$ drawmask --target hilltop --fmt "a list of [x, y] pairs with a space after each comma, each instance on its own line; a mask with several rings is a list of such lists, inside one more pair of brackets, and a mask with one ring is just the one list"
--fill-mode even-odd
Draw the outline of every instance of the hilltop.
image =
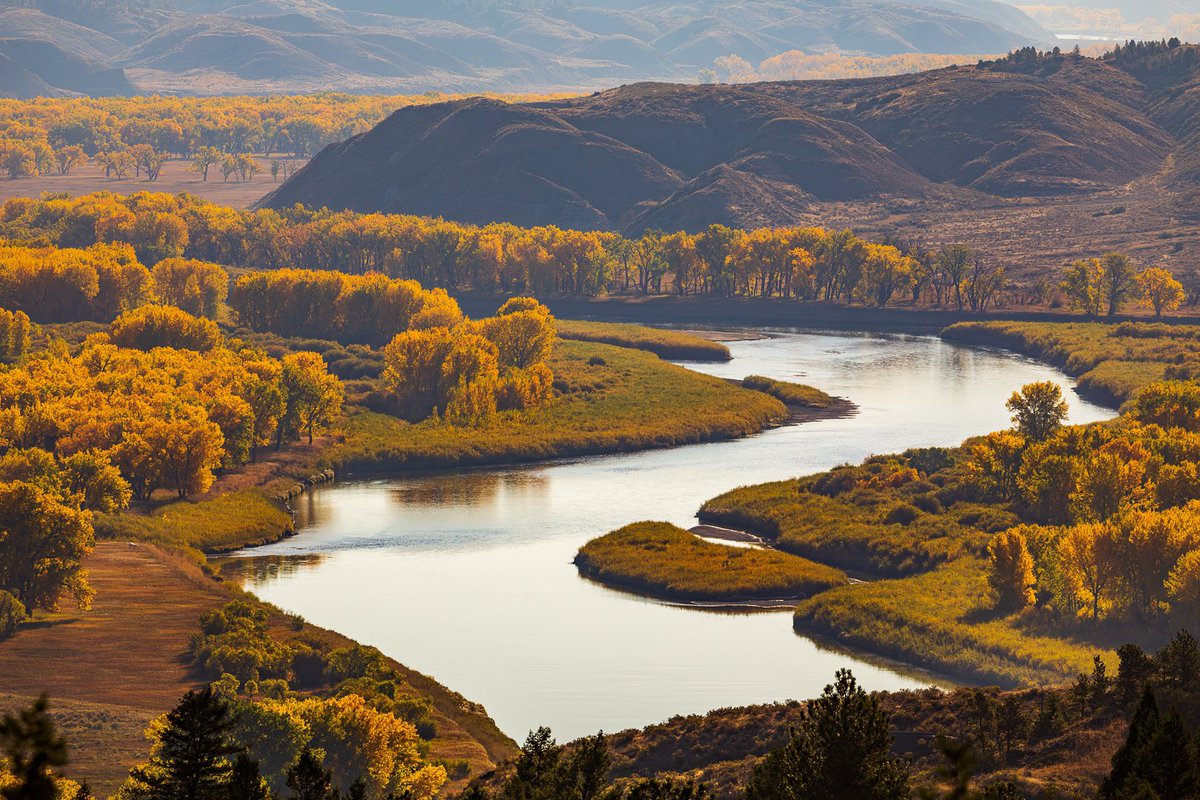
[[[995, 53], [1052, 40], [1052, 36], [1019, 10], [998, 2], [858, 0], [833, 4], [816, 0], [745, 0], [734, 5], [712, 0], [600, 0], [566, 3], [343, 0], [0, 0], [0, 53], [56, 89], [95, 95], [123, 95], [139, 91], [190, 94], [270, 93], [326, 90], [416, 92], [523, 92], [589, 88], [646, 79], [694, 81], [722, 59], [756, 63], [789, 52], [890, 56], [920, 53], [959, 54]], [[29, 97], [44, 92], [38, 84], [11, 76], [0, 70], [0, 96]]]

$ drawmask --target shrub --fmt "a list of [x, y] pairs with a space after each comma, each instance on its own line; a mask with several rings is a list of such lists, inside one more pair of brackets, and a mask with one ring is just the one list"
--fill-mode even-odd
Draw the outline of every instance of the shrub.
[[892, 524], [909, 525], [921, 516], [921, 510], [912, 504], [906, 503], [901, 503], [894, 506], [884, 515], [883, 520], [884, 524]]
[[0, 639], [5, 639], [11, 637], [26, 618], [25, 606], [14, 596], [6, 591], [0, 589]]

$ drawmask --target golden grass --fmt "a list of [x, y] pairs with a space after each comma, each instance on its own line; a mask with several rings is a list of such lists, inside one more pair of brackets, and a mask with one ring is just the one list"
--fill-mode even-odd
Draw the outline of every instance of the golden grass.
[[908, 524], [884, 522], [885, 515], [895, 506], [891, 501], [858, 505], [803, 491], [798, 481], [793, 480], [739, 488], [707, 501], [700, 510], [700, 521], [754, 532], [766, 537], [782, 550], [848, 570], [883, 576], [901, 576], [931, 568], [962, 553], [966, 544], [979, 542], [981, 533], [958, 525], [957, 519], [947, 515], [921, 514]]
[[1001, 347], [1049, 362], [1077, 378], [1080, 390], [1095, 399], [1118, 405], [1130, 399], [1148, 384], [1162, 379], [1170, 370], [1178, 377], [1194, 377], [1200, 373], [1200, 327], [1149, 323], [1108, 324], [1093, 322], [1017, 322], [992, 321], [956, 323], [941, 332], [944, 339], [967, 344]]
[[786, 418], [787, 408], [773, 398], [665, 362], [649, 352], [594, 343], [560, 340], [551, 361], [558, 395], [549, 408], [527, 413], [504, 412], [482, 427], [462, 428], [430, 420], [415, 425], [388, 415], [353, 408], [344, 422], [345, 438], [323, 456], [325, 462], [336, 469], [367, 470], [401, 470], [525, 462], [562, 457], [640, 450], [735, 438], [755, 433]]
[[674, 360], [699, 361], [727, 361], [731, 359], [731, 354], [725, 345], [693, 334], [632, 324], [566, 320], [559, 319], [557, 323], [558, 335], [564, 339], [595, 342], [649, 351], [663, 358]]
[[706, 541], [669, 523], [642, 521], [586, 543], [574, 560], [581, 573], [600, 582], [639, 591], [663, 598], [688, 601], [734, 601], [738, 600], [799, 598], [847, 583], [847, 578], [841, 571], [781, 552], [728, 546]]
[[255, 488], [225, 493], [209, 499], [173, 502], [157, 508], [148, 514], [131, 511], [116, 515], [96, 514], [97, 538], [147, 542], [172, 547], [188, 547], [207, 552], [220, 552], [275, 541], [290, 533], [293, 528], [292, 519], [283, 507]]
[[1114, 661], [1103, 649], [1068, 636], [1051, 636], [1038, 633], [1019, 616], [994, 616], [982, 560], [975, 558], [964, 558], [914, 577], [860, 584], [835, 589], [805, 601], [795, 611], [796, 630], [835, 636], [839, 643], [865, 649], [946, 674], [1003, 686], [1032, 685], [1064, 682], [1091, 670], [1093, 655], [1102, 654]]

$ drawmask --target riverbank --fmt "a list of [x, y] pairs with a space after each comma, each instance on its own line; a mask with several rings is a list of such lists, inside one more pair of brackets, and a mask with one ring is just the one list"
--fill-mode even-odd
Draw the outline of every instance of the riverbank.
[[391, 416], [354, 409], [344, 422], [345, 437], [322, 455], [322, 464], [342, 473], [379, 473], [525, 463], [564, 458], [655, 449], [738, 438], [756, 433], [788, 420], [789, 413], [785, 405], [771, 396], [665, 362], [650, 352], [598, 343], [562, 340], [550, 360], [558, 395], [549, 408], [528, 414], [507, 413], [481, 428], [461, 429], [434, 421], [412, 424]]
[[1077, 379], [1079, 394], [1117, 409], [1148, 384], [1168, 377], [1192, 379], [1200, 372], [1200, 327], [1149, 322], [1127, 322], [1114, 325], [1096, 322], [1078, 322], [1054, 324], [1013, 321], [955, 323], [940, 334], [945, 340], [966, 345], [1007, 349], [1051, 364]]
[[[1000, 321], [1065, 324], [1080, 323], [1084, 319], [1068, 311], [996, 309], [983, 313], [923, 307], [895, 306], [880, 308], [821, 302], [803, 303], [775, 298], [763, 298], [660, 295], [640, 296], [606, 295], [599, 297], [558, 297], [542, 299], [556, 316], [579, 320], [702, 328], [707, 327], [758, 328], [769, 327], [934, 335], [955, 323]], [[455, 296], [465, 312], [473, 316], [485, 316], [494, 312], [504, 299], [489, 295], [458, 292]], [[1194, 314], [1177, 314], [1158, 320], [1144, 314], [1118, 314], [1110, 322], [1118, 323], [1126, 321], [1175, 325], [1199, 325], [1200, 317]]]
[[[148, 759], [148, 745], [144, 732], [151, 720], [173, 706], [184, 693], [206, 682], [192, 670], [186, 656], [189, 638], [197, 631], [200, 615], [236, 599], [266, 610], [268, 628], [279, 640], [299, 639], [324, 652], [354, 644], [347, 637], [305, 622], [297, 629], [296, 621], [227, 582], [219, 581], [188, 560], [159, 547], [125, 542], [100, 542], [84, 562], [96, 593], [93, 608], [86, 613], [71, 609], [40, 617], [0, 645], [0, 675], [4, 675], [0, 706], [12, 707], [48, 691], [53, 712], [72, 747], [71, 776], [88, 780], [97, 797], [109, 796], [121, 783], [130, 768]], [[401, 691], [429, 699], [438, 733], [428, 744], [430, 759], [467, 763], [474, 777], [514, 754], [517, 749], [480, 707], [428, 677], [387, 658], [387, 664], [404, 678]]]

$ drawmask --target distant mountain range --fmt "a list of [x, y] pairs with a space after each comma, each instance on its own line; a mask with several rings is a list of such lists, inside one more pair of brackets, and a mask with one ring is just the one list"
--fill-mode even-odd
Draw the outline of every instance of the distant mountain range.
[[151, 91], [209, 94], [328, 90], [419, 92], [519, 92], [604, 87], [637, 80], [694, 81], [719, 58], [734, 56], [753, 64], [788, 51], [835, 52], [881, 56], [921, 52], [955, 54], [1003, 53], [1027, 44], [1048, 44], [1053, 37], [1017, 8], [990, 0], [565, 0], [212, 0], [0, 0], [0, 96], [74, 93], [104, 95]]
[[1183, 192], [1196, 190], [1200, 172], [1200, 48], [1187, 46], [1104, 61], [1070, 56], [1013, 58], [977, 67], [962, 67], [888, 78], [707, 86], [638, 83], [575, 100], [519, 105], [472, 99], [400, 110], [367, 133], [327, 148], [264, 202], [274, 208], [300, 202], [315, 207], [438, 215], [474, 224], [494, 221], [635, 232], [648, 228], [697, 230], [713, 222], [749, 227], [786, 224], [833, 202], [882, 200], [929, 201], [965, 207], [1001, 198], [1040, 197], [1105, 190], [1160, 173]]

